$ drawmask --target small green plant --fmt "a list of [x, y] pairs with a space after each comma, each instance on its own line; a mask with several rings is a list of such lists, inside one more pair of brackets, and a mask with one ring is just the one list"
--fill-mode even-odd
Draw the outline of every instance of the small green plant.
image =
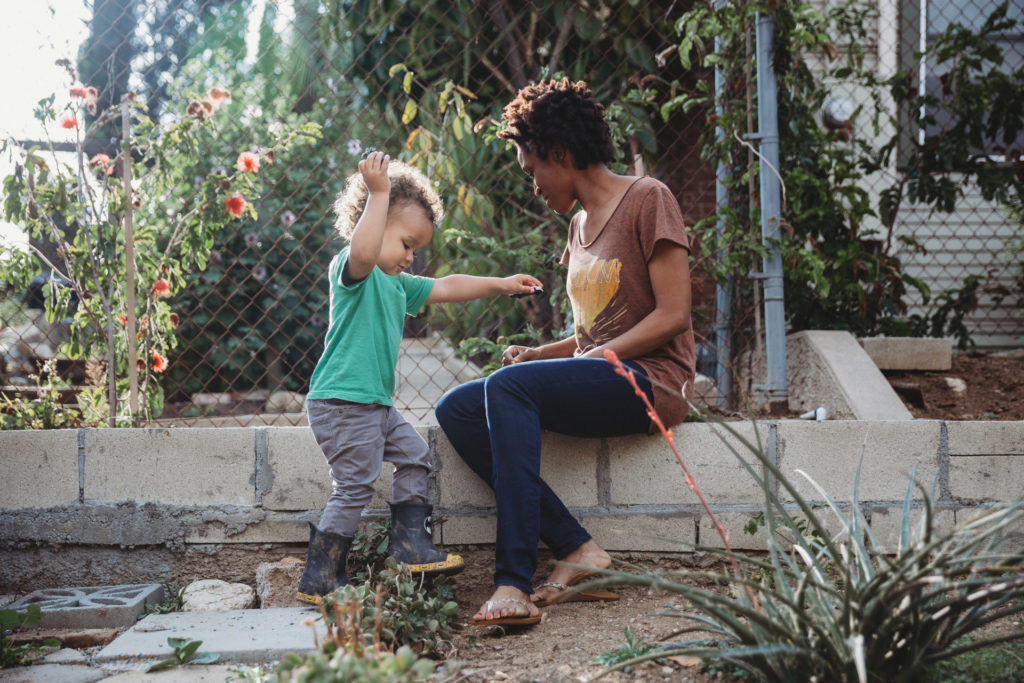
[[209, 653], [195, 654], [203, 641], [184, 638], [168, 638], [167, 643], [173, 650], [173, 657], [155, 663], [147, 669], [147, 673], [160, 671], [174, 667], [196, 664], [208, 664], [217, 661], [220, 657], [219, 653]]
[[385, 518], [371, 522], [363, 526], [355, 533], [349, 556], [349, 566], [354, 568], [352, 572], [353, 583], [365, 583], [386, 567], [388, 546], [390, 542], [391, 524], [390, 520]]
[[15, 644], [8, 634], [15, 630], [33, 626], [39, 623], [42, 617], [42, 611], [38, 604], [32, 603], [27, 606], [25, 612], [7, 609], [0, 610], [0, 669], [14, 666], [18, 666], [28, 663], [28, 655], [45, 647], [58, 647], [62, 643], [55, 639], [47, 639], [39, 643]]
[[168, 596], [165, 600], [159, 603], [149, 605], [140, 619], [151, 614], [163, 614], [182, 611], [184, 604], [184, 593], [186, 586], [181, 586], [177, 580], [173, 580], [165, 584], [165, 590]]
[[[629, 673], [634, 660], [646, 663], [652, 658], [644, 656], [657, 649], [657, 645], [647, 642], [641, 637], [637, 638], [631, 628], [627, 626], [624, 631], [624, 643], [617, 648], [606, 652], [594, 657], [591, 661], [607, 666], [621, 666], [624, 672]], [[655, 657], [655, 662], [663, 661]]]
[[78, 410], [62, 404], [60, 395], [62, 390], [69, 388], [69, 384], [61, 379], [56, 370], [56, 359], [49, 359], [43, 363], [38, 374], [29, 375], [38, 388], [35, 398], [0, 396], [0, 429], [52, 429], [73, 428], [81, 426], [81, 416]]
[[[1010, 683], [1020, 680], [1022, 667], [1024, 669], [1024, 642], [1011, 642], [998, 647], [990, 647], [968, 652], [938, 664], [930, 675], [928, 680], [940, 681], [944, 683], [973, 683], [978, 680], [988, 683]], [[971, 645], [975, 638], [965, 638], [956, 645]]]
[[383, 569], [374, 573], [372, 579], [362, 584], [347, 586], [324, 598], [322, 610], [328, 623], [338, 628], [344, 618], [352, 618], [352, 604], [359, 605], [361, 610], [361, 632], [375, 634], [376, 639], [391, 648], [409, 645], [418, 653], [445, 655], [450, 649], [450, 639], [459, 626], [455, 619], [458, 611], [452, 580], [446, 576], [414, 578], [407, 567], [397, 565], [393, 559], [388, 559]]

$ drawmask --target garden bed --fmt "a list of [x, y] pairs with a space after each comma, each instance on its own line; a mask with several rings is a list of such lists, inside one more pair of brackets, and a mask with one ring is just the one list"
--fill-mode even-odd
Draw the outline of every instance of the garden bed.
[[[953, 354], [952, 369], [945, 371], [885, 371], [885, 375], [915, 418], [953, 420], [1024, 420], [1024, 354], [1018, 352], [1003, 354]], [[956, 391], [956, 380], [963, 380], [964, 391]]]

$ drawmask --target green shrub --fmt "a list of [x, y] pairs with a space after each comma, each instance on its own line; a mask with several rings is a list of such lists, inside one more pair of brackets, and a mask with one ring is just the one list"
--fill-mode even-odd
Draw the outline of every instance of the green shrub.
[[[828, 532], [823, 513], [810, 504], [758, 443], [753, 445], [727, 423], [719, 422], [714, 431], [727, 430], [753, 457], [728, 446], [765, 495], [763, 531], [767, 557], [730, 551], [727, 539], [709, 507], [705, 508], [725, 540], [725, 549], [702, 548], [729, 563], [730, 572], [694, 570], [636, 575], [607, 571], [608, 577], [576, 589], [626, 583], [660, 588], [685, 598], [693, 609], [669, 608], [665, 614], [688, 622], [678, 633], [709, 632], [713, 639], [674, 642], [613, 667], [610, 671], [652, 658], [680, 654], [696, 655], [708, 661], [729, 663], [766, 681], [919, 681], [939, 663], [1002, 642], [1024, 638], [1024, 631], [978, 636], [979, 629], [995, 621], [1024, 611], [1024, 548], [1008, 549], [1009, 536], [1024, 518], [1024, 500], [993, 505], [949, 531], [937, 529], [932, 494], [911, 479], [905, 494], [897, 549], [886, 548], [868, 525], [858, 498], [860, 471], [855, 478], [852, 507], [845, 511], [816, 483], [798, 470], [814, 487], [838, 524], [839, 533]], [[913, 488], [919, 489], [924, 499], [914, 515]], [[665, 429], [661, 428], [684, 470], [686, 466]], [[697, 485], [687, 475], [688, 482], [703, 502]], [[778, 483], [778, 494], [769, 479]]]

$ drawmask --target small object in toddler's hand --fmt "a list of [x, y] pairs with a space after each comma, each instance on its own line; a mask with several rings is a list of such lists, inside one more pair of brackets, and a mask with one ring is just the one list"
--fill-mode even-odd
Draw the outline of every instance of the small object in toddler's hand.
[[540, 287], [534, 286], [531, 292], [527, 292], [514, 294], [510, 295], [511, 297], [516, 299], [539, 294], [544, 290]]
[[361, 159], [365, 160], [366, 159], [372, 154], [377, 151], [375, 147], [368, 147], [363, 153], [361, 157]]

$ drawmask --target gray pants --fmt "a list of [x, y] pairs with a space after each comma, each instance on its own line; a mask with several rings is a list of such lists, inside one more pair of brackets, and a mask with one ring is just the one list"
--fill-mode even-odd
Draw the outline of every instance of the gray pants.
[[307, 400], [307, 414], [312, 431], [330, 466], [333, 487], [318, 526], [320, 530], [351, 537], [355, 533], [362, 511], [375, 494], [374, 484], [381, 472], [384, 460], [395, 465], [392, 488], [393, 502], [427, 503], [429, 462], [429, 449], [425, 441], [394, 407], [377, 404], [362, 404], [335, 399]]

